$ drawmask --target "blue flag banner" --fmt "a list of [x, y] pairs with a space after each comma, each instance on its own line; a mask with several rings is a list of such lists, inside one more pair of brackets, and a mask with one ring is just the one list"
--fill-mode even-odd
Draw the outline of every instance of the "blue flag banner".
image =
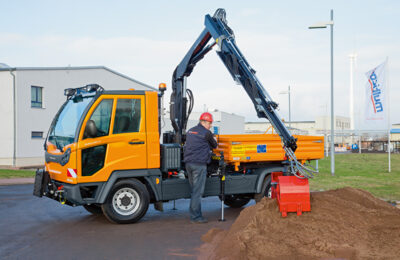
[[388, 114], [387, 99], [386, 95], [387, 89], [385, 78], [385, 73], [386, 61], [375, 68], [371, 70], [366, 73], [367, 81], [365, 89], [366, 93], [365, 102], [365, 121], [367, 125], [374, 126], [381, 128], [387, 128], [388, 120]]

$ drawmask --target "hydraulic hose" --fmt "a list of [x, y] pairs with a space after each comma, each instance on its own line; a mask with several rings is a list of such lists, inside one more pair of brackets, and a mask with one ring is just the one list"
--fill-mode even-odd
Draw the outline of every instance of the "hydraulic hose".
[[294, 153], [290, 148], [286, 147], [284, 147], [284, 149], [289, 159], [290, 163], [291, 173], [298, 178], [303, 179], [308, 178], [312, 178], [314, 177], [314, 173], [318, 173], [317, 172], [316, 170], [311, 168], [312, 167], [307, 167], [299, 162], [296, 157]]

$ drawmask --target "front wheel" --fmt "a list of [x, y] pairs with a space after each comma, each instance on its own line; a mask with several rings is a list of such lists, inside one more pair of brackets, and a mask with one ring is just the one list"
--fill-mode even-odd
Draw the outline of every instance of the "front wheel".
[[116, 182], [108, 195], [108, 196], [105, 202], [102, 206], [102, 210], [105, 216], [112, 222], [122, 224], [135, 223], [143, 217], [147, 211], [149, 206], [149, 194], [146, 187], [139, 180], [133, 179], [129, 179], [123, 180]]
[[250, 200], [250, 198], [248, 198], [238, 195], [226, 195], [225, 197], [224, 204], [232, 208], [239, 208], [245, 206]]

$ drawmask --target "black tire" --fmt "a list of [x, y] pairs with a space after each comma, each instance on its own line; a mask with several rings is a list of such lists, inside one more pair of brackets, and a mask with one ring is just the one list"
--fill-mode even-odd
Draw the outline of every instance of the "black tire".
[[260, 193], [255, 194], [254, 198], [257, 204], [263, 197], [271, 198], [271, 177], [269, 174], [268, 176], [264, 178], [263, 184]]
[[101, 205], [95, 204], [92, 204], [88, 205], [83, 205], [84, 208], [89, 212], [94, 215], [96, 215], [103, 214], [102, 210]]
[[250, 198], [247, 198], [240, 195], [226, 195], [225, 198], [224, 204], [232, 208], [239, 208], [245, 206], [250, 200]]
[[102, 210], [107, 219], [115, 223], [121, 224], [125, 224], [134, 223], [141, 219], [146, 213], [148, 209], [150, 200], [148, 191], [145, 185], [138, 180], [134, 179], [127, 179], [116, 182], [113, 187], [109, 193], [105, 202], [102, 206]]

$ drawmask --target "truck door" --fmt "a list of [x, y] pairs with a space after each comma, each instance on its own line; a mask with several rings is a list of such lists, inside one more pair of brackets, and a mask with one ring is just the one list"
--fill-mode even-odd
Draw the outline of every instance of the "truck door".
[[147, 154], [146, 135], [145, 112], [145, 102], [144, 95], [130, 95], [128, 96], [122, 96], [116, 99], [116, 107], [113, 125], [113, 129], [112, 133], [113, 137], [113, 141], [110, 145], [108, 156], [108, 161], [114, 165], [113, 168], [121, 170], [128, 169], [142, 169], [147, 168]]
[[[100, 182], [108, 180], [111, 173], [116, 170], [140, 169], [147, 167], [147, 155], [144, 95], [122, 95], [114, 96], [102, 95], [95, 103], [88, 113], [82, 127], [78, 151], [78, 169], [81, 169], [79, 178], [79, 182]], [[97, 128], [97, 136], [93, 138], [88, 138], [84, 136], [84, 131], [86, 124], [89, 120], [93, 120]]]

